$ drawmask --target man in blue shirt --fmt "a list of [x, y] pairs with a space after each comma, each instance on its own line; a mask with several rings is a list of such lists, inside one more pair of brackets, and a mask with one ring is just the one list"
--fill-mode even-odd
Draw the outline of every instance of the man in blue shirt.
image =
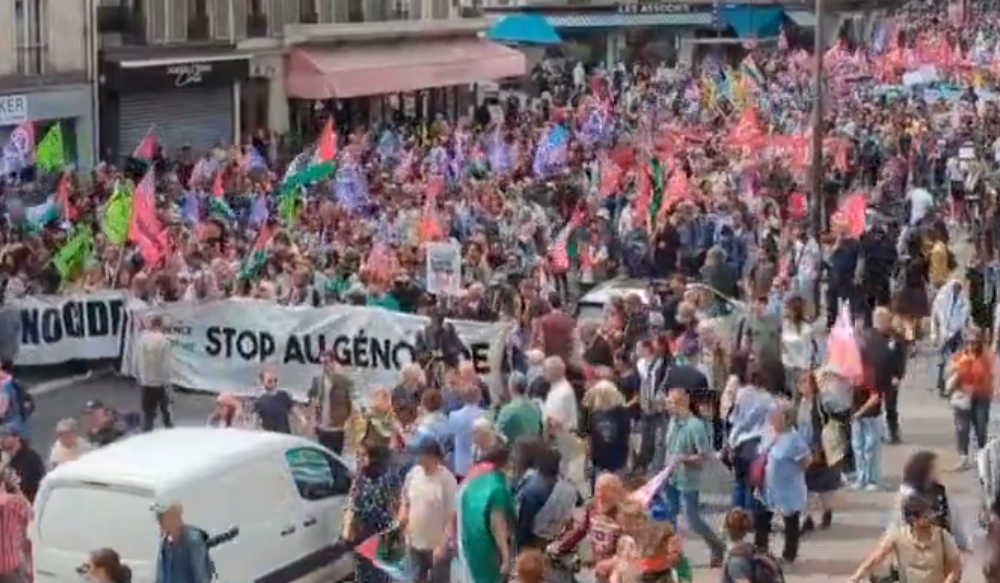
[[458, 391], [463, 404], [461, 408], [452, 412], [448, 416], [447, 432], [454, 444], [453, 459], [454, 474], [460, 482], [465, 476], [474, 463], [473, 425], [477, 419], [486, 415], [486, 410], [480, 406], [482, 394], [478, 387], [466, 386]]

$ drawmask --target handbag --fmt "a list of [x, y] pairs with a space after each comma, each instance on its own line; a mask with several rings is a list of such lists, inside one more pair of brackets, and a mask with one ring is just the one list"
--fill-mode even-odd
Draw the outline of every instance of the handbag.
[[968, 411], [972, 408], [971, 396], [968, 394], [960, 390], [954, 390], [949, 397], [949, 403], [952, 408], [958, 411]]
[[759, 454], [751, 461], [748, 476], [750, 485], [757, 490], [763, 490], [766, 478], [766, 469], [770, 447], [769, 447]]

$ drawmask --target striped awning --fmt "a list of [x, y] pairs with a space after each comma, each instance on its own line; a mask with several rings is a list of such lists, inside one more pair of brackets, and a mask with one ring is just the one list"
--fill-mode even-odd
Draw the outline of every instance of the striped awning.
[[805, 27], [816, 27], [816, 17], [812, 12], [802, 11], [786, 11], [785, 14], [792, 22], [798, 26]]
[[670, 13], [648, 14], [596, 13], [580, 13], [578, 14], [567, 14], [547, 15], [546, 19], [552, 27], [566, 29], [611, 28], [632, 27], [669, 26], [710, 26], [713, 22], [711, 13]]

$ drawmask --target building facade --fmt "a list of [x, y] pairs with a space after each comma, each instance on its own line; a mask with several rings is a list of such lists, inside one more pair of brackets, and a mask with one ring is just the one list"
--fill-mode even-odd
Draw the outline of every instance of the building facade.
[[58, 3], [54, 0], [1, 0], [0, 5], [0, 77], [0, 140], [5, 144], [11, 132], [21, 123], [31, 122], [39, 139], [55, 123], [61, 124], [66, 140], [67, 158], [81, 167], [88, 167], [94, 162], [97, 143], [93, 130], [95, 110], [92, 87], [88, 80], [94, 67], [89, 47], [92, 30], [89, 26], [88, 1]]
[[[349, 120], [374, 121], [389, 110], [416, 102], [422, 110], [459, 109], [467, 102], [470, 84], [488, 79], [490, 66], [482, 67], [482, 59], [497, 61], [492, 74], [523, 75], [523, 59], [516, 51], [476, 38], [490, 24], [489, 20], [464, 18], [476, 4], [467, 0], [90, 0], [98, 3], [95, 14], [98, 29], [100, 133], [105, 155], [126, 155], [148, 131], [155, 130], [166, 150], [183, 146], [202, 151], [216, 144], [241, 143], [259, 131], [287, 134], [309, 127], [309, 112], [330, 112]], [[395, 67], [395, 74], [379, 75], [372, 67]], [[412, 68], [405, 82], [389, 83]], [[377, 103], [368, 99], [374, 91], [384, 94]], [[446, 62], [428, 67], [434, 56]], [[413, 69], [415, 59], [424, 61], [425, 67]]]

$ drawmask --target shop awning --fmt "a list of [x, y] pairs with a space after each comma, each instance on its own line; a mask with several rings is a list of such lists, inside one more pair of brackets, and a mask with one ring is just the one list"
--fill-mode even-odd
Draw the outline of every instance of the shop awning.
[[506, 17], [488, 30], [485, 35], [489, 39], [501, 42], [508, 42], [541, 45], [548, 45], [561, 44], [562, 40], [552, 25], [546, 20], [544, 16], [532, 14], [515, 14]]
[[558, 29], [583, 29], [606, 28], [637, 27], [675, 26], [711, 26], [713, 16], [709, 13], [662, 13], [640, 14], [605, 13], [580, 13], [578, 14], [562, 14], [546, 16], [546, 20], [554, 27]]
[[521, 52], [490, 41], [471, 38], [463, 39], [415, 41], [386, 45], [359, 45], [330, 48], [296, 48], [289, 54], [286, 82], [287, 93], [291, 97], [314, 100], [379, 95], [466, 84], [525, 75], [526, 69], [525, 57]]
[[786, 14], [789, 19], [796, 25], [800, 27], [816, 27], [816, 17], [813, 13], [805, 11], [787, 11]]
[[782, 6], [736, 5], [729, 5], [721, 7], [721, 15], [724, 22], [733, 28], [739, 38], [766, 38], [778, 36], [785, 12]]

